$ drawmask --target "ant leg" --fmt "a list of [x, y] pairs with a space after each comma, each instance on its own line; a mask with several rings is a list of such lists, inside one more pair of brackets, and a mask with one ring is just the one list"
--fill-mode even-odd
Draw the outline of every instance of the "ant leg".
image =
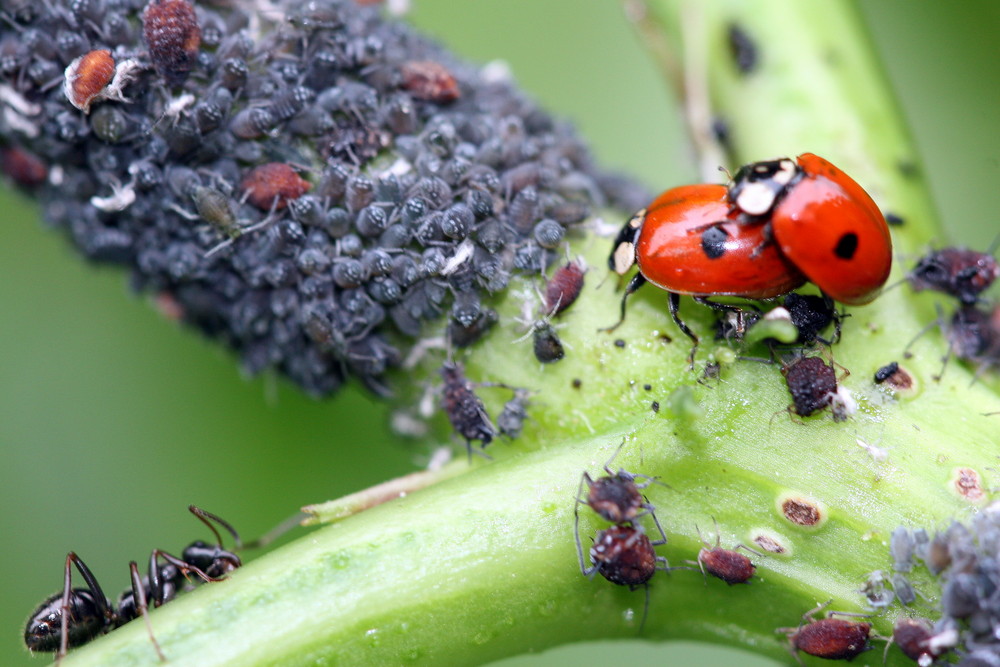
[[[166, 600], [163, 599], [164, 592], [159, 577], [159, 568], [151, 566], [156, 562], [156, 559], [161, 558], [168, 563], [175, 566], [186, 578], [192, 573], [196, 575], [207, 583], [223, 581], [227, 577], [212, 577], [197, 567], [162, 550], [156, 549], [151, 554], [150, 586], [153, 597], [154, 606], [157, 606]], [[154, 589], [154, 578], [156, 582], [158, 589]], [[160, 601], [157, 603], [157, 595], [159, 595]]]
[[690, 369], [694, 370], [694, 360], [696, 352], [700, 342], [698, 338], [683, 321], [679, 316], [680, 294], [673, 292], [668, 292], [668, 305], [670, 314], [674, 322], [683, 333], [692, 340], [693, 345], [688, 357]]
[[222, 540], [220, 534], [216, 529], [208, 520], [214, 521], [225, 529], [233, 536], [236, 549], [241, 549], [243, 545], [241, 540], [237, 532], [232, 525], [220, 517], [212, 513], [206, 511], [194, 505], [189, 505], [189, 511], [193, 514], [207, 526], [215, 536], [219, 547], [222, 548]]
[[[161, 662], [166, 662], [166, 659], [153, 633], [151, 622], [149, 618], [147, 600], [141, 578], [139, 574], [136, 561], [130, 561], [130, 571], [132, 591], [135, 599], [136, 606], [143, 618], [151, 641]], [[151, 568], [150, 575], [150, 585], [152, 589], [153, 571]]]
[[65, 656], [68, 650], [69, 618], [72, 612], [70, 602], [72, 591], [72, 570], [71, 566], [75, 566], [93, 595], [97, 609], [103, 618], [105, 629], [110, 624], [113, 614], [111, 607], [96, 578], [83, 561], [76, 553], [71, 551], [67, 554], [64, 573], [64, 586], [61, 609], [62, 609], [60, 646], [57, 655], [57, 663]]
[[613, 326], [597, 329], [601, 332], [611, 332], [618, 328], [625, 320], [626, 304], [628, 297], [635, 292], [647, 282], [646, 278], [640, 273], [636, 273], [627, 285], [625, 292], [622, 297], [620, 309], [620, 319]]

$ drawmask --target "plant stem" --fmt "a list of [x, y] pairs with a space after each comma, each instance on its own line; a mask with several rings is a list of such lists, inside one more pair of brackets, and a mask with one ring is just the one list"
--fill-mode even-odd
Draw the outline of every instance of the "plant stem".
[[[660, 477], [669, 486], [646, 489], [670, 540], [660, 552], [676, 565], [695, 558], [704, 532], [717, 520], [723, 546], [749, 544], [764, 534], [784, 547], [784, 554], [753, 558], [759, 569], [752, 585], [730, 587], [691, 571], [655, 575], [643, 637], [703, 639], [737, 645], [780, 659], [788, 655], [776, 627], [797, 625], [801, 613], [832, 597], [834, 610], [863, 611], [858, 590], [870, 571], [889, 568], [888, 535], [899, 524], [932, 528], [977, 510], [978, 504], [957, 495], [952, 477], [957, 467], [973, 468], [990, 488], [995, 423], [981, 414], [997, 408], [997, 395], [955, 364], [935, 383], [943, 343], [936, 331], [924, 337], [906, 368], [919, 383], [916, 392], [896, 400], [871, 382], [874, 369], [901, 357], [903, 345], [929, 320], [929, 306], [902, 289], [890, 291], [871, 306], [852, 310], [834, 356], [852, 373], [844, 382], [860, 403], [856, 416], [837, 424], [826, 413], [797, 423], [784, 414], [789, 398], [778, 366], [741, 362], [723, 366], [721, 380], [700, 382], [684, 363], [689, 347], [666, 316], [665, 296], [649, 287], [631, 300], [628, 321], [612, 334], [596, 332], [616, 319], [619, 295], [613, 280], [602, 281], [610, 240], [591, 235], [573, 242], [592, 268], [579, 301], [562, 317], [567, 359], [545, 367], [535, 362], [514, 321], [534, 287], [520, 280], [500, 300], [501, 324], [463, 360], [471, 378], [535, 390], [530, 420], [518, 441], [490, 446], [492, 461], [474, 460], [468, 472], [327, 526], [247, 565], [223, 583], [207, 585], [151, 615], [156, 636], [172, 664], [237, 666], [343, 664], [472, 664], [585, 639], [637, 636], [645, 596], [580, 573], [573, 531], [575, 496], [582, 472], [597, 475], [624, 437], [626, 444], [613, 466]], [[894, 237], [898, 249], [915, 250], [928, 241], [934, 219], [911, 145], [852, 9], [840, 3], [656, 3], [649, 20], [676, 44], [683, 12], [705, 12], [682, 37], [704, 51], [712, 108], [730, 127], [734, 157], [740, 161], [813, 151], [831, 159], [869, 189], [882, 207], [904, 216], [906, 224]], [[156, 653], [138, 622], [69, 655], [66, 666], [154, 664]], [[761, 54], [757, 71], [741, 76], [729, 59], [725, 31], [734, 22], [752, 36]], [[791, 494], [818, 506], [825, 520], [811, 529], [785, 518], [780, 503]], [[710, 314], [685, 301], [682, 313], [709, 345]], [[582, 507], [580, 538], [586, 546], [603, 523]], [[493, 416], [510, 393], [495, 387], [479, 391]], [[880, 634], [888, 636], [896, 609], [872, 621]], [[699, 410], [668, 409], [681, 390]], [[432, 377], [440, 358], [427, 358], [414, 378]], [[906, 664], [894, 648], [887, 664]]]

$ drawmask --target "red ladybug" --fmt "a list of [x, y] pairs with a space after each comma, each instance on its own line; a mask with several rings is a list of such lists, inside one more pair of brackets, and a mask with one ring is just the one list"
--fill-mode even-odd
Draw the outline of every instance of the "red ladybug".
[[851, 305], [870, 303], [878, 294], [888, 277], [892, 258], [891, 238], [884, 216], [864, 189], [846, 174], [828, 161], [810, 153], [804, 153], [794, 161], [789, 158], [752, 163], [741, 168], [728, 186], [728, 197], [734, 212], [746, 223], [763, 222], [767, 239], [773, 238], [781, 253], [825, 293], [837, 301]]
[[[683, 186], [667, 190], [646, 208], [635, 214], [621, 230], [609, 260], [609, 267], [622, 276], [637, 263], [640, 270], [629, 283], [622, 300], [621, 319], [611, 330], [623, 321], [627, 297], [648, 281], [668, 292], [670, 313], [678, 327], [697, 344], [698, 339], [678, 316], [679, 294], [691, 295], [705, 304], [704, 297], [722, 295], [761, 299], [779, 296], [804, 284], [805, 276], [766, 238], [764, 226], [741, 224], [738, 213], [733, 212], [726, 186], [705, 184]], [[731, 308], [707, 302], [711, 307]]]

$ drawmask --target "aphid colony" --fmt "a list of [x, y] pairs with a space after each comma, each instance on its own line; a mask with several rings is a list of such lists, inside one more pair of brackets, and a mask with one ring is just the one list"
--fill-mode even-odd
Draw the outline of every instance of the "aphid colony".
[[[63, 658], [69, 648], [80, 646], [129, 622], [141, 615], [146, 622], [151, 643], [160, 660], [167, 660], [156, 640], [148, 616], [148, 606], [158, 607], [174, 599], [178, 593], [191, 588], [199, 582], [219, 582], [242, 564], [239, 556], [223, 548], [221, 536], [212, 521], [234, 536], [237, 551], [241, 548], [240, 538], [234, 528], [220, 517], [192, 505], [188, 510], [211, 530], [217, 541], [212, 545], [199, 540], [187, 545], [180, 558], [160, 549], [154, 549], [150, 555], [147, 575], [141, 578], [136, 561], [129, 562], [131, 586], [120, 595], [115, 605], [106, 597], [96, 578], [81, 558], [73, 552], [68, 553], [65, 561], [63, 590], [51, 596], [41, 603], [28, 620], [24, 633], [25, 644], [30, 651], [57, 652], [57, 659]], [[72, 567], [79, 572], [88, 588], [72, 588]]]
[[1000, 663], [1000, 640], [995, 629], [1000, 626], [1000, 606], [994, 582], [1000, 579], [1000, 568], [996, 556], [996, 546], [1000, 541], [1000, 516], [994, 511], [988, 510], [974, 515], [970, 526], [956, 522], [931, 536], [925, 531], [899, 527], [891, 534], [890, 549], [895, 573], [892, 580], [896, 598], [905, 606], [916, 601], [918, 593], [909, 582], [910, 573], [920, 567], [939, 580], [941, 587], [939, 598], [930, 600], [939, 614], [935, 623], [921, 618], [901, 618], [894, 626], [893, 641], [905, 655], [923, 667], [930, 665], [940, 658], [947, 660], [955, 658], [960, 666], [991, 665]]
[[[0, 45], [0, 163], [8, 177], [39, 197], [47, 222], [65, 231], [89, 259], [128, 266], [133, 287], [170, 300], [179, 319], [232, 346], [250, 375], [274, 367], [315, 396], [333, 393], [351, 375], [379, 394], [390, 392], [384, 378], [431, 321], [446, 318], [455, 346], [469, 345], [496, 320], [486, 299], [506, 287], [513, 272], [539, 277], [563, 255], [564, 238], [598, 206], [636, 207], [647, 196], [628, 182], [599, 172], [571, 130], [544, 114], [495, 71], [461, 63], [405, 26], [351, 0], [282, 3], [259, 15], [238, 4], [163, 0], [135, 3], [56, 1], [43, 3], [17, 2], [5, 7]], [[551, 300], [549, 311], [563, 309], [573, 300], [571, 275]], [[540, 354], [555, 356], [552, 340]]]

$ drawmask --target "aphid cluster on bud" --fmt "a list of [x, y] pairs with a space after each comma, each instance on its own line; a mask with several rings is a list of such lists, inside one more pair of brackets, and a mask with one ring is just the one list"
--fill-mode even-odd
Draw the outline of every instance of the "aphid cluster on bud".
[[276, 28], [259, 35], [247, 5], [170, 0], [133, 3], [56, 1], [18, 4], [16, 11], [4, 11], [3, 66], [0, 70], [0, 167], [14, 182], [39, 196], [48, 223], [63, 229], [89, 258], [128, 266], [134, 287], [171, 298], [182, 320], [234, 348], [249, 374], [275, 367], [314, 396], [331, 394], [353, 375], [379, 395], [390, 392], [383, 376], [405, 356], [400, 350], [425, 335], [425, 323], [446, 317], [456, 346], [470, 345], [498, 319], [486, 304], [489, 296], [506, 288], [513, 272], [536, 274], [559, 260], [566, 231], [586, 219], [594, 206], [631, 206], [646, 195], [627, 181], [598, 173], [574, 132], [543, 113], [505, 79], [459, 61], [403, 26], [352, 0], [280, 1], [266, 17]]

